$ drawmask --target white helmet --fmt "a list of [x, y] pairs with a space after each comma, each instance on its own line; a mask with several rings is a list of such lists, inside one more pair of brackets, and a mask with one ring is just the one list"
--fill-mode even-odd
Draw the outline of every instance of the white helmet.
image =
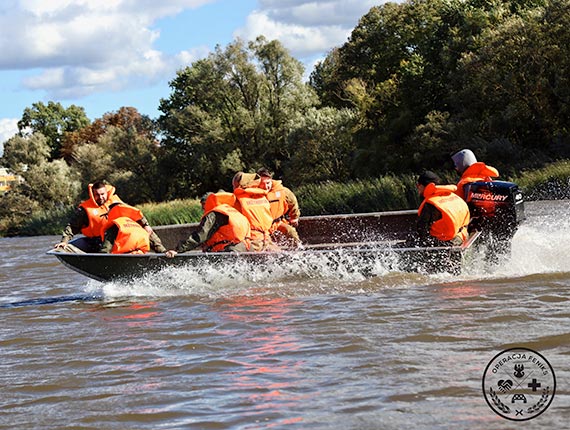
[[470, 149], [464, 149], [452, 155], [451, 157], [457, 170], [462, 174], [468, 167], [477, 162], [477, 160], [474, 154]]

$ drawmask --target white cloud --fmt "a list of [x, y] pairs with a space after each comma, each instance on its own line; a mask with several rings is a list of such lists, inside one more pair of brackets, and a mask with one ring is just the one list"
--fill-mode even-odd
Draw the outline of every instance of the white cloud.
[[11, 0], [0, 6], [0, 53], [0, 70], [39, 70], [36, 75], [28, 76], [23, 82], [24, 87], [34, 90], [41, 89], [46, 91], [49, 98], [75, 98], [105, 90], [116, 90], [137, 85], [143, 82], [147, 84], [170, 78], [181, 65], [180, 61], [191, 59], [191, 50], [182, 55], [167, 56], [153, 49], [153, 44], [160, 35], [152, 26], [157, 20], [177, 14], [185, 9], [194, 8], [215, 0], [115, 0]]
[[0, 119], [0, 157], [3, 153], [3, 146], [6, 141], [12, 137], [18, 132], [17, 123], [20, 119]]
[[243, 31], [237, 33], [243, 40], [252, 40], [260, 35], [264, 35], [267, 39], [271, 40], [275, 39], [280, 40], [282, 44], [290, 50], [295, 57], [305, 57], [316, 53], [325, 51], [334, 46], [342, 44], [346, 39], [351, 31], [338, 26], [332, 26], [310, 27], [273, 21], [264, 13], [255, 12], [248, 17], [247, 26]]
[[279, 1], [273, 0], [260, 0], [261, 10], [273, 21], [298, 25], [311, 26], [315, 27], [336, 25], [345, 28], [351, 28], [355, 26], [359, 18], [366, 13], [373, 7], [384, 2], [376, 0], [320, 0], [316, 1], [298, 0]]
[[309, 59], [344, 43], [362, 16], [374, 6], [384, 2], [376, 0], [320, 0], [316, 1], [298, 0], [259, 0], [260, 7], [249, 16], [245, 27], [236, 31], [236, 35], [245, 40], [252, 40], [263, 34], [268, 40], [278, 39], [290, 50], [293, 56], [299, 59]]
[[[154, 26], [160, 20], [219, 0], [89, 0], [1, 0], [0, 5], [0, 70], [25, 70], [26, 74], [21, 83], [25, 89], [45, 92], [44, 99], [59, 100], [71, 100], [98, 93], [143, 88], [172, 79], [177, 70], [206, 55], [210, 49], [202, 46], [192, 46], [181, 52], [168, 54], [157, 50], [155, 45], [160, 36], [160, 30]], [[250, 14], [244, 27], [235, 31], [233, 36], [252, 41], [261, 34], [270, 40], [278, 39], [291, 51], [292, 55], [305, 63], [307, 69], [312, 68], [316, 58], [320, 58], [333, 47], [342, 45], [358, 21], [372, 6], [381, 4], [384, 0], [258, 0], [258, 8]]]

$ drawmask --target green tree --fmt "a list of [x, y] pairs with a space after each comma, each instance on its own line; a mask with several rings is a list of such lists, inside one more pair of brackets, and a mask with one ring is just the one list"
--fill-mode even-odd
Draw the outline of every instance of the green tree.
[[153, 121], [147, 115], [141, 115], [135, 107], [121, 107], [118, 111], [105, 113], [101, 118], [97, 118], [91, 123], [79, 129], [65, 133], [63, 137], [62, 150], [62, 155], [68, 162], [72, 162], [74, 150], [81, 145], [92, 144], [96, 143], [99, 139], [109, 128], [113, 127], [128, 131], [133, 132], [142, 137], [148, 138], [150, 140], [156, 140], [156, 134]]
[[416, 167], [405, 155], [404, 147], [407, 138], [424, 119], [428, 113], [434, 110], [445, 110], [445, 79], [455, 58], [449, 54], [448, 43], [452, 33], [451, 28], [457, 22], [456, 9], [458, 2], [434, 0], [407, 2], [399, 4], [389, 3], [373, 8], [363, 17], [353, 31], [348, 42], [331, 54], [331, 58], [322, 66], [316, 69], [310, 81], [318, 86], [322, 98], [334, 106], [349, 106], [358, 110], [361, 119], [357, 136], [358, 146], [356, 157], [359, 168], [358, 176], [372, 176], [389, 171], [406, 171]]
[[21, 228], [34, 212], [40, 210], [40, 206], [38, 202], [20, 193], [13, 191], [0, 195], [0, 234], [3, 236], [17, 235], [20, 228]]
[[38, 202], [40, 208], [46, 210], [57, 208], [64, 208], [73, 205], [76, 201], [81, 192], [81, 184], [77, 174], [68, 166], [64, 160], [54, 160], [50, 162], [46, 162], [31, 166], [27, 171], [23, 173], [24, 182], [17, 189], [18, 193]]
[[289, 135], [288, 151], [292, 154], [290, 161], [286, 164], [284, 174], [288, 185], [299, 186], [303, 184], [327, 181], [344, 182], [351, 178], [352, 158], [354, 152], [353, 129], [356, 122], [356, 117], [353, 111], [348, 109], [336, 109], [328, 107], [321, 109], [313, 108], [303, 115], [299, 114], [295, 122], [295, 126]]
[[48, 161], [50, 153], [50, 148], [47, 138], [41, 133], [37, 133], [23, 137], [16, 135], [4, 143], [4, 151], [1, 163], [15, 173], [21, 175], [32, 166], [39, 165]]
[[[493, 117], [496, 131], [511, 122], [508, 128], [514, 132], [519, 123], [531, 124], [533, 114], [545, 119], [547, 110], [559, 110], [563, 107], [547, 97], [559, 97], [562, 103], [566, 82], [561, 73], [552, 73], [555, 64], [561, 64], [566, 72], [565, 49], [545, 40], [567, 42], [567, 32], [564, 19], [567, 1], [559, 2], [521, 0], [506, 2], [471, 0], [416, 0], [398, 4], [388, 3], [371, 9], [360, 21], [345, 44], [334, 50], [313, 72], [310, 82], [324, 102], [335, 107], [350, 107], [358, 110], [359, 126], [356, 132], [357, 149], [354, 155], [360, 170], [355, 175], [373, 176], [390, 171], [399, 173], [415, 171], [425, 166], [422, 154], [430, 153], [430, 161], [439, 164], [447, 160], [449, 149], [476, 143], [488, 153], [493, 145], [502, 147], [513, 138], [509, 135], [481, 133], [493, 124], [482, 123]], [[438, 137], [439, 145], [427, 137], [424, 131], [435, 126], [447, 131]], [[528, 50], [530, 43], [547, 51], [552, 49], [549, 55], [542, 55], [540, 49]], [[540, 132], [521, 137], [530, 144]], [[528, 83], [538, 81], [542, 83], [529, 93]], [[500, 102], [513, 100], [506, 111]], [[550, 92], [552, 81], [556, 80], [557, 91]], [[542, 87], [540, 106], [535, 102]], [[500, 112], [510, 112], [499, 122]], [[543, 16], [541, 26], [535, 22], [538, 16]], [[555, 123], [553, 129], [562, 129]], [[561, 122], [567, 122], [564, 115]]]
[[48, 161], [50, 152], [48, 141], [40, 132], [23, 137], [15, 136], [6, 143], [2, 163], [9, 167], [12, 171], [20, 175], [22, 181], [1, 197], [0, 225], [7, 234], [17, 233], [18, 229], [37, 213], [41, 211], [47, 212], [64, 208], [75, 203], [80, 193], [80, 184], [77, 173], [63, 160]]
[[151, 201], [161, 201], [160, 188], [161, 179], [157, 173], [157, 159], [159, 148], [156, 141], [142, 134], [134, 128], [125, 129], [117, 126], [109, 126], [95, 143], [89, 143], [76, 146], [72, 156], [74, 161], [73, 165], [80, 174], [81, 181], [85, 184], [104, 179], [115, 186], [119, 195], [130, 204], [138, 204]]
[[314, 92], [302, 82], [303, 67], [276, 41], [269, 42], [261, 37], [247, 45], [239, 39], [223, 49], [217, 47], [215, 52], [178, 72], [176, 77], [170, 84], [172, 91], [170, 98], [161, 100], [159, 109], [163, 113], [158, 120], [164, 138], [163, 145], [166, 151], [161, 161], [163, 168], [168, 168], [169, 182], [169, 195], [181, 197], [193, 196], [209, 190], [228, 187], [235, 168], [251, 169], [264, 165], [278, 171], [289, 156], [286, 152], [287, 136], [292, 127], [291, 120], [299, 112], [303, 112], [317, 103]]
[[302, 81], [304, 69], [301, 63], [292, 57], [278, 41], [268, 41], [262, 37], [258, 37], [255, 42], [250, 42], [249, 47], [255, 55], [255, 60], [259, 63], [261, 71], [260, 79], [262, 95], [261, 99], [262, 103], [261, 118], [265, 131], [259, 140], [257, 153], [251, 157], [256, 158], [263, 164], [270, 166], [279, 171], [281, 165], [287, 157], [286, 145], [288, 133], [291, 127], [291, 118], [299, 114], [304, 115], [309, 109], [317, 104], [317, 100], [312, 90]]
[[73, 105], [66, 108], [58, 102], [49, 101], [47, 105], [41, 102], [34, 103], [31, 107], [25, 108], [23, 115], [18, 123], [19, 135], [24, 136], [40, 132], [47, 138], [51, 153], [49, 158], [54, 159], [62, 157], [60, 153], [63, 138], [66, 133], [75, 131], [88, 125], [89, 121], [83, 108]]
[[496, 165], [503, 170], [513, 170], [513, 166], [537, 167], [550, 160], [570, 157], [570, 20], [570, 0], [527, 2], [532, 5], [543, 4], [530, 9], [524, 9], [521, 1], [516, 4], [520, 14], [507, 16], [497, 27], [485, 29], [480, 38], [480, 48], [463, 56], [458, 75], [464, 78], [454, 82], [453, 96], [455, 116], [455, 134], [465, 140], [475, 136], [479, 137], [479, 149], [490, 157], [505, 160], [504, 165]]
[[82, 184], [87, 184], [104, 179], [109, 178], [115, 169], [113, 157], [109, 148], [103, 145], [99, 145], [96, 143], [91, 143], [77, 146], [72, 154], [73, 160], [73, 166], [80, 176]]

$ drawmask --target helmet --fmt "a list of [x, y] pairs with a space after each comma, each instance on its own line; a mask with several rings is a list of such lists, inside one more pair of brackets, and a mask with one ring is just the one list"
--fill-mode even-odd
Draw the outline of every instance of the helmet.
[[473, 164], [477, 162], [477, 160], [474, 154], [470, 149], [464, 149], [452, 155], [451, 157], [457, 170], [462, 174], [465, 170]]

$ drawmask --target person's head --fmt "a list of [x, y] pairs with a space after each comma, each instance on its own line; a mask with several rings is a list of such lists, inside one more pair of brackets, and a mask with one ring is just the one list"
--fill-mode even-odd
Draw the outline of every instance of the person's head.
[[464, 149], [457, 152], [451, 156], [455, 166], [455, 168], [461, 175], [469, 167], [473, 164], [477, 162], [477, 160], [474, 154], [470, 149]]
[[272, 187], [272, 175], [270, 171], [266, 168], [261, 168], [257, 171], [257, 175], [259, 175], [260, 179], [260, 183], [259, 188], [261, 188], [265, 190], [270, 191]]
[[203, 210], [205, 210], [205, 208], [206, 202], [209, 196], [213, 194], [212, 192], [206, 192], [200, 199], [200, 203], [202, 207]]
[[107, 187], [105, 183], [101, 181], [98, 181], [93, 184], [91, 188], [93, 196], [93, 198], [98, 205], [100, 206], [102, 205], [107, 201], [108, 197], [108, 192]]
[[425, 171], [418, 177], [417, 182], [417, 186], [418, 192], [422, 197], [426, 186], [431, 183], [433, 183], [437, 186], [440, 182], [440, 179], [436, 173], [429, 171]]
[[[255, 173], [251, 173], [237, 172], [234, 176], [232, 180], [232, 186], [234, 190], [238, 188], [247, 188], [248, 186], [252, 186], [252, 184], [255, 180], [259, 180], [259, 176]], [[254, 185], [257, 186], [257, 184]]]
[[237, 172], [234, 176], [232, 180], [232, 187], [234, 190], [240, 187], [240, 182], [241, 184], [242, 176], [245, 174], [242, 172]]

